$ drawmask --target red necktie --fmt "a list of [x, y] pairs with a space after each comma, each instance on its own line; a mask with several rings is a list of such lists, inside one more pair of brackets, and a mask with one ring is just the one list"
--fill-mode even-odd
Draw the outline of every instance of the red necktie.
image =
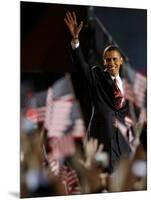
[[122, 102], [123, 96], [117, 84], [117, 80], [115, 77], [114, 82], [113, 88], [114, 90], [114, 104], [116, 109], [118, 109], [122, 107]]

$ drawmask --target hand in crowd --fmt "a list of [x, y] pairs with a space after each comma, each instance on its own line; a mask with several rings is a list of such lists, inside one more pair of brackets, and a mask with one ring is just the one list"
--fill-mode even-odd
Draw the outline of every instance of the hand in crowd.
[[85, 139], [84, 141], [84, 145], [85, 159], [86, 157], [85, 161], [81, 161], [81, 163], [84, 167], [89, 168], [90, 168], [93, 162], [94, 162], [95, 156], [97, 153], [101, 153], [103, 149], [103, 144], [98, 145], [100, 144], [98, 144], [98, 140], [93, 138], [88, 139], [90, 140]]

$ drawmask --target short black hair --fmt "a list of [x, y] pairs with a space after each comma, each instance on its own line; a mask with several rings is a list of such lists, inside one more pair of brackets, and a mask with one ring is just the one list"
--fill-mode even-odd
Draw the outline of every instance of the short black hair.
[[114, 45], [110, 45], [106, 47], [103, 52], [103, 59], [105, 56], [106, 52], [115, 51], [117, 51], [120, 55], [120, 56], [124, 58], [124, 57], [119, 47]]

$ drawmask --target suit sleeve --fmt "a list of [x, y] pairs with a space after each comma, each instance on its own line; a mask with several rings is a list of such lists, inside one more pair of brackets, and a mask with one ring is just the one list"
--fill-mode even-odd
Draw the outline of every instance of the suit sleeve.
[[86, 80], [90, 85], [91, 87], [92, 85], [92, 81], [93, 83], [92, 78], [92, 71], [90, 67], [86, 61], [82, 52], [81, 48], [79, 47], [77, 48], [71, 51], [73, 51], [73, 60], [75, 64], [78, 71], [79, 73], [79, 71], [85, 75], [83, 76], [87, 79]]

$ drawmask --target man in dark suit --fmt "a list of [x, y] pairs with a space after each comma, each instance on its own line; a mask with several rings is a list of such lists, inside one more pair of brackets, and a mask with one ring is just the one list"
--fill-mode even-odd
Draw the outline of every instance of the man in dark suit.
[[117, 46], [108, 46], [104, 51], [103, 56], [104, 66], [104, 70], [97, 66], [89, 67], [85, 60], [80, 47], [79, 34], [83, 26], [83, 22], [80, 23], [80, 25], [77, 24], [76, 15], [75, 13], [67, 12], [64, 20], [72, 36], [71, 46], [74, 52], [74, 56], [80, 70], [84, 74], [88, 84], [91, 94], [93, 109], [92, 115], [88, 132], [89, 137], [97, 138], [98, 142], [104, 144], [104, 150], [108, 152], [109, 156], [109, 172], [112, 173], [115, 166], [122, 157], [130, 155], [131, 150], [128, 143], [118, 129], [116, 125], [116, 120], [118, 120], [124, 124], [125, 117], [128, 113], [128, 102], [124, 99], [124, 95], [123, 84], [119, 73], [121, 66], [123, 63], [123, 58], [121, 53]]

